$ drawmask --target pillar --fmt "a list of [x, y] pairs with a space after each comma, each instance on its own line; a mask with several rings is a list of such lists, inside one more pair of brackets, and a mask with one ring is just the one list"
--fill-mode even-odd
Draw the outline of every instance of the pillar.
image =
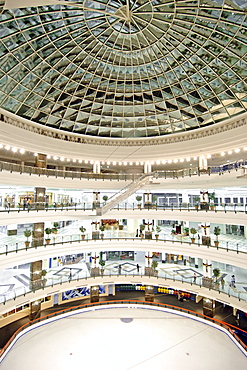
[[95, 286], [91, 286], [90, 291], [90, 301], [91, 303], [98, 302], [99, 302], [99, 286], [97, 285]]
[[41, 300], [37, 300], [35, 301], [30, 303], [29, 310], [29, 317], [30, 321], [34, 320], [40, 317], [41, 315]]
[[98, 229], [99, 227], [97, 226], [101, 223], [97, 221], [93, 221], [91, 222], [92, 228], [92, 239], [97, 240], [95, 239], [99, 239], [99, 234], [100, 234]]
[[33, 226], [32, 244], [32, 247], [44, 246], [44, 222], [40, 222], [38, 223], [34, 223]]
[[145, 288], [145, 301], [152, 302], [154, 302], [154, 286], [150, 286], [148, 284]]
[[42, 288], [43, 284], [42, 283], [42, 260], [37, 260], [39, 261], [31, 262], [30, 265], [30, 289], [33, 290], [39, 289]]
[[35, 167], [42, 168], [47, 168], [47, 156], [46, 154], [38, 153], [36, 157], [35, 166]]
[[199, 159], [199, 170], [202, 172], [206, 172], [208, 169], [208, 162], [206, 157], [204, 156], [200, 156]]
[[209, 317], [214, 317], [215, 313], [215, 301], [211, 299], [207, 298], [203, 298], [203, 314]]
[[93, 254], [92, 252], [92, 261], [91, 272], [91, 276], [98, 276], [100, 275], [99, 260], [100, 256], [99, 258], [99, 254], [98, 252], [94, 252]]
[[210, 260], [203, 259], [203, 272], [202, 285], [207, 288], [212, 288], [213, 281], [212, 276], [212, 264]]
[[100, 174], [101, 170], [100, 172], [100, 163], [96, 161], [93, 165], [93, 173], [96, 174]]
[[46, 198], [46, 188], [40, 187], [36, 187], [35, 190], [34, 201], [36, 205], [36, 209], [43, 209], [45, 208]]
[[144, 193], [144, 208], [151, 208], [152, 206], [152, 193]]
[[202, 245], [207, 245], [207, 246], [211, 245], [210, 230], [210, 224], [206, 223], [205, 223], [201, 225], [202, 231]]
[[146, 174], [147, 173], [151, 173], [152, 171], [152, 166], [150, 162], [145, 162], [144, 165], [144, 173]]
[[94, 192], [93, 193], [93, 209], [100, 207], [100, 192], [96, 191]]

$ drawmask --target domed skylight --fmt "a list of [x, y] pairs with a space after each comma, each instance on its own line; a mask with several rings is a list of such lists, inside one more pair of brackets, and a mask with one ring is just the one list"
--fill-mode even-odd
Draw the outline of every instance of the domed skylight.
[[[0, 106], [20, 116], [51, 127], [83, 134], [112, 137], [143, 137], [161, 135], [203, 127], [247, 111], [246, 61], [247, 35], [246, 0], [218, 1], [118, 0], [82, 1], [8, 0], [1, 3], [0, 76]], [[9, 9], [21, 3], [22, 9]], [[30, 3], [38, 5], [30, 8]]]

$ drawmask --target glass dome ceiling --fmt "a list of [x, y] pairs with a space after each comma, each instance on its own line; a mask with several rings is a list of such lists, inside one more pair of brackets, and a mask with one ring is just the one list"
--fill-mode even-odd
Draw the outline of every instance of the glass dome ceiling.
[[143, 137], [156, 136], [203, 127], [247, 111], [247, 58], [247, 0], [188, 1], [184, 0], [70, 0], [64, 1], [50, 0], [0, 0], [0, 106], [8, 111], [46, 126], [88, 135], [108, 137]]

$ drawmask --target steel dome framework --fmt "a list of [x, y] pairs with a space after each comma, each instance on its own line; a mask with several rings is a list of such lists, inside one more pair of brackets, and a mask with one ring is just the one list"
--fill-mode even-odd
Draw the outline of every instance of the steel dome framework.
[[246, 64], [247, 38], [247, 4], [246, 0], [223, 1], [119, 0], [50, 1], [34, 0], [35, 6], [30, 6], [30, 0], [24, 0], [20, 8], [11, 8], [11, 0], [1, 2], [0, 27], [0, 106], [4, 109], [43, 125], [81, 134], [118, 138], [158, 136], [207, 126], [245, 112], [247, 108]]

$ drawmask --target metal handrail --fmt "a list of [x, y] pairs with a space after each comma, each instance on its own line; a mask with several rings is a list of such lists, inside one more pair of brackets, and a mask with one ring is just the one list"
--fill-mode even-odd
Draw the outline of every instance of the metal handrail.
[[[94, 242], [97, 240], [94, 238], [88, 238], [82, 239], [80, 235], [70, 234], [65, 235], [57, 235], [56, 237], [52, 237], [50, 242], [47, 242], [41, 245], [37, 245], [34, 239], [34, 242], [30, 241], [28, 246], [25, 241], [20, 243], [16, 242], [11, 244], [0, 245], [0, 255], [7, 255], [12, 252], [16, 253], [23, 250], [36, 249], [40, 247], [46, 247], [58, 245], [77, 243], [83, 243]], [[238, 243], [234, 244], [235, 248], [230, 246], [229, 245], [229, 241], [225, 241], [225, 247], [217, 245], [205, 245], [198, 242], [194, 243], [191, 241], [184, 240], [181, 235], [179, 240], [174, 240], [174, 238], [157, 239], [141, 239], [138, 237], [102, 237], [101, 240], [105, 240], [110, 242], [121, 241], [125, 240], [126, 241], [130, 240], [134, 241], [138, 240], [139, 241], [146, 240], [155, 242], [155, 247], [158, 247], [157, 243], [163, 244], [168, 242], [181, 244], [191, 245], [199, 247], [203, 247], [212, 248], [215, 250], [223, 250], [236, 252], [238, 254], [247, 254], [247, 252], [241, 250]], [[2, 248], [6, 248], [3, 252]], [[61, 240], [57, 241], [59, 237]], [[224, 243], [222, 241], [220, 245]]]
[[197, 312], [180, 307], [164, 303], [152, 302], [130, 299], [125, 300], [115, 300], [96, 302], [90, 303], [86, 303], [76, 306], [71, 307], [61, 310], [52, 313], [41, 317], [31, 321], [25, 324], [18, 328], [1, 350], [0, 353], [0, 360], [6, 352], [11, 346], [14, 342], [17, 337], [21, 332], [35, 324], [42, 322], [54, 317], [86, 308], [93, 307], [98, 307], [108, 305], [117, 305], [121, 304], [136, 305], [141, 305], [155, 307], [159, 307], [176, 311], [188, 314], [192, 316], [198, 317], [201, 319], [209, 321], [212, 323], [220, 326], [227, 330], [237, 341], [241, 345], [246, 352], [247, 350], [247, 346], [239, 337], [236, 333], [240, 332], [246, 334], [247, 332], [244, 330], [231, 324], [225, 322], [205, 315]]
[[[220, 212], [225, 213], [230, 212], [237, 213], [239, 212], [247, 214], [247, 203], [233, 203], [229, 204], [225, 203], [217, 204], [209, 204], [209, 209], [202, 209], [196, 205], [191, 203], [169, 204], [158, 205], [156, 204], [144, 206], [138, 206], [134, 203], [122, 202], [111, 210], [145, 210], [145, 211], [149, 210], [178, 211], [176, 210], [182, 211], [211, 212], [217, 213]], [[0, 209], [0, 213], [6, 212], [9, 213], [14, 212], [21, 213], [25, 212], [54, 211], [72, 210], [70, 211], [95, 211], [95, 208], [93, 204], [85, 203], [81, 204], [73, 203], [64, 203], [58, 204], [55, 202], [49, 205], [48, 203], [44, 202], [35, 202], [25, 206], [25, 208], [20, 204], [17, 205], [19, 206], [11, 207], [9, 203], [4, 209]], [[102, 202], [97, 206], [102, 207], [105, 205], [105, 202]]]
[[[182, 276], [178, 276], [175, 272], [172, 277], [171, 274], [167, 274], [161, 270], [160, 275], [158, 270], [146, 272], [144, 274], [140, 273], [123, 273], [119, 272], [118, 268], [115, 268], [116, 272], [111, 269], [107, 270], [102, 274], [100, 269], [96, 273], [93, 269], [90, 273], [83, 271], [73, 271], [73, 265], [64, 265], [69, 270], [67, 275], [62, 276], [60, 279], [46, 278], [29, 282], [31, 284], [27, 287], [23, 286], [12, 290], [6, 293], [0, 294], [0, 303], [4, 304], [8, 301], [15, 299], [19, 296], [25, 296], [29, 293], [34, 293], [38, 291], [44, 290], [45, 287], [52, 287], [66, 283], [76, 282], [84, 285], [86, 281], [91, 278], [95, 279], [96, 277], [101, 278], [103, 283], [105, 277], [129, 277], [134, 278], [135, 276], [139, 278], [145, 277], [163, 280], [162, 285], [168, 281], [169, 287], [173, 283], [177, 282], [190, 284], [193, 288], [198, 287], [215, 291], [219, 294], [235, 297], [240, 301], [247, 301], [246, 292], [235, 292], [230, 285], [226, 284], [222, 286], [212, 281], [209, 285], [204, 285], [209, 282], [204, 283], [203, 276], [198, 276], [195, 280], [191, 275], [191, 281], [187, 281], [189, 279]], [[142, 271], [143, 267], [139, 270]]]
[[[105, 180], [130, 181], [134, 181], [140, 178], [144, 173], [134, 174], [126, 174], [117, 173], [111, 174], [103, 173], [97, 174], [89, 172], [72, 171], [52, 169], [34, 167], [21, 164], [12, 163], [8, 162], [0, 161], [0, 171], [19, 172], [20, 174], [25, 173], [32, 175], [45, 176], [49, 177], [50, 176], [58, 178], [84, 179], [91, 180], [91, 179], [98, 180], [100, 179]], [[188, 168], [177, 170], [172, 170], [156, 171], [157, 176], [162, 178], [169, 179], [179, 178], [187, 176], [191, 177], [192, 175], [200, 176], [201, 174], [205, 174], [209, 175], [214, 174], [221, 174], [229, 172], [243, 168], [244, 171], [246, 169], [242, 166], [247, 166], [247, 160], [239, 161], [233, 163], [225, 164], [218, 166], [210, 167], [206, 170], [201, 170], [197, 167]]]

